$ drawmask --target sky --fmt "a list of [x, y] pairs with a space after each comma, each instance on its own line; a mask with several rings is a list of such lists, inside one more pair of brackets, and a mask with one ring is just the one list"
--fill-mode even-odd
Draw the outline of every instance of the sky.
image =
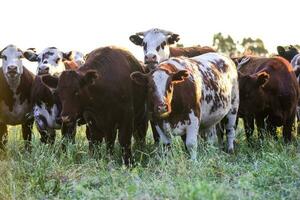
[[[243, 37], [261, 38], [270, 52], [275, 52], [278, 45], [300, 44], [300, 28], [298, 23], [300, 14], [300, 0], [271, 1], [267, 0], [254, 0], [250, 1], [242, 0], [187, 0], [183, 1], [173, 0], [153, 0], [149, 1], [137, 0], [54, 0], [49, 1], [37, 0], [2, 0], [0, 7], [1, 28], [0, 35], [0, 50], [9, 44], [13, 44], [24, 50], [30, 47], [36, 47], [38, 51], [48, 47], [54, 46], [64, 51], [76, 50], [87, 53], [98, 47], [113, 45], [128, 48], [138, 59], [142, 59], [143, 50], [129, 41], [129, 36], [135, 33], [153, 28], [162, 28], [179, 34], [181, 38], [180, 42], [186, 46], [193, 45], [212, 45], [212, 39], [214, 34], [219, 32], [231, 35], [233, 39], [241, 41]], [[27, 63], [31, 69], [36, 67], [35, 63]]]

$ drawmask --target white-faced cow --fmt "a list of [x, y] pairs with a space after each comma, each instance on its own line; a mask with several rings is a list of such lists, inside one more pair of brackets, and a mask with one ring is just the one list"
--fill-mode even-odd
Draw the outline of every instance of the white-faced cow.
[[16, 125], [21, 124], [22, 126], [23, 137], [26, 142], [26, 147], [29, 147], [29, 142], [31, 139], [31, 131], [33, 120], [29, 118], [32, 108], [30, 98], [31, 89], [34, 79], [34, 75], [28, 70], [23, 66], [22, 59], [24, 57], [23, 53], [20, 49], [13, 45], [9, 45], [3, 49], [0, 53], [0, 57], [2, 61], [2, 66], [0, 72], [0, 146], [2, 149], [7, 141], [7, 125]]
[[[24, 53], [28, 60], [34, 62], [38, 62], [37, 73], [38, 75], [35, 80], [32, 88], [31, 99], [33, 103], [33, 113], [36, 124], [39, 131], [41, 135], [41, 141], [45, 143], [53, 143], [55, 139], [55, 129], [61, 128], [59, 116], [61, 111], [61, 105], [57, 95], [52, 92], [49, 88], [42, 84], [40, 76], [48, 74], [57, 76], [65, 70], [68, 69], [76, 69], [84, 63], [83, 54], [79, 52], [72, 51], [65, 53], [54, 47], [50, 47], [43, 50], [41, 53], [37, 54], [34, 49], [29, 49]], [[75, 128], [73, 131], [73, 136], [75, 133]]]
[[151, 108], [155, 114], [156, 120], [158, 125], [156, 127], [164, 144], [169, 144], [171, 141], [171, 134], [176, 135], [186, 135], [185, 144], [190, 153], [192, 159], [196, 159], [197, 137], [200, 132], [210, 133], [215, 130], [215, 125], [225, 117], [227, 120], [226, 125], [228, 148], [229, 153], [234, 150], [234, 145], [235, 129], [234, 129], [239, 103], [239, 94], [236, 68], [232, 60], [216, 53], [208, 53], [203, 55], [195, 57], [191, 59], [184, 57], [172, 58], [159, 64], [154, 70], [147, 74], [136, 72], [131, 74], [131, 78], [137, 83], [147, 87]]
[[[130, 36], [130, 40], [135, 44], [143, 47], [144, 53], [144, 59], [146, 71], [148, 72], [156, 67], [158, 63], [166, 60], [171, 57], [185, 56], [186, 57], [193, 57], [204, 54], [210, 52], [215, 52], [215, 50], [209, 47], [189, 47], [179, 48], [171, 47], [169, 46], [180, 40], [179, 35], [172, 32], [160, 29], [155, 28], [144, 32], [140, 32]], [[151, 127], [153, 132], [153, 136], [156, 143], [159, 141], [159, 137], [152, 120], [151, 122]], [[185, 141], [184, 135], [183, 138]]]
[[130, 40], [135, 44], [143, 47], [144, 53], [144, 62], [151, 68], [155, 67], [155, 65], [161, 62], [166, 60], [171, 57], [183, 56], [190, 57], [194, 57], [206, 53], [211, 52], [215, 52], [215, 50], [209, 47], [195, 47], [173, 48], [169, 46], [180, 40], [179, 35], [172, 32], [160, 29], [155, 28], [144, 32], [140, 32], [130, 36]]

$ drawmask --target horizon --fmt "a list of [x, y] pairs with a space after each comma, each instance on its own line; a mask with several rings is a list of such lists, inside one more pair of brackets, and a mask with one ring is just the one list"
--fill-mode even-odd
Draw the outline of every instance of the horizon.
[[[112, 0], [106, 3], [89, 0], [84, 1], [80, 0], [71, 2], [54, 0], [49, 3], [42, 3], [36, 0], [20, 1], [13, 0], [2, 2], [0, 15], [2, 19], [2, 30], [0, 36], [1, 50], [9, 44], [13, 44], [24, 50], [32, 47], [37, 48], [38, 52], [47, 47], [54, 46], [63, 51], [77, 50], [86, 53], [100, 47], [113, 45], [129, 49], [140, 61], [143, 57], [143, 50], [129, 41], [129, 36], [135, 33], [153, 28], [162, 28], [181, 35], [179, 43], [188, 46], [198, 45], [205, 46], [212, 46], [213, 35], [220, 32], [224, 35], [229, 35], [236, 41], [241, 41], [244, 37], [258, 38], [262, 39], [269, 53], [275, 53], [278, 45], [300, 44], [300, 31], [293, 20], [298, 18], [297, 9], [300, 3], [295, 0], [288, 0], [283, 3], [273, 2], [262, 2], [258, 0], [246, 1], [233, 0], [221, 2], [216, 0], [206, 1], [189, 0], [184, 2], [180, 1], [162, 1], [154, 0], [150, 2], [134, 0], [126, 1]], [[36, 63], [25, 64], [31, 69], [35, 69]]]

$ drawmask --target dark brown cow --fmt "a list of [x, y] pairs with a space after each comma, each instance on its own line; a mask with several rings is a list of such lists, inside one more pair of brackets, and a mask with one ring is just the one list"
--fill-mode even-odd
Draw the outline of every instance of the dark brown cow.
[[69, 124], [74, 125], [74, 121], [81, 115], [83, 115], [90, 128], [90, 146], [92, 150], [93, 145], [101, 141], [104, 137], [108, 147], [112, 152], [116, 136], [116, 129], [120, 130], [118, 138], [123, 151], [125, 164], [129, 164], [131, 157], [131, 139], [133, 132], [137, 132], [136, 136], [142, 141], [144, 141], [147, 127], [147, 121], [145, 104], [146, 92], [142, 87], [132, 82], [129, 74], [135, 71], [145, 72], [138, 60], [136, 60], [132, 54], [127, 51], [114, 47], [106, 47], [97, 49], [90, 53], [84, 65], [76, 71], [64, 71], [58, 79], [52, 76], [43, 76], [44, 83], [53, 88], [57, 88], [56, 91], [62, 103], [62, 110], [61, 117], [63, 124], [63, 132], [65, 127], [69, 127]]
[[9, 45], [0, 52], [0, 57], [4, 63], [0, 69], [0, 147], [3, 148], [7, 141], [7, 125], [15, 125], [22, 124], [22, 129], [23, 137], [26, 142], [26, 148], [30, 147], [29, 146], [29, 142], [31, 139], [31, 130], [33, 122], [33, 119], [29, 117], [32, 110], [31, 102], [30, 99], [31, 87], [34, 79], [34, 75], [22, 65], [23, 52], [14, 45]]
[[264, 120], [266, 119], [267, 123], [266, 131], [269, 131], [276, 139], [276, 126], [283, 126], [283, 136], [285, 141], [287, 142], [291, 140], [291, 133], [296, 111], [296, 108], [299, 97], [299, 89], [295, 74], [290, 64], [285, 59], [278, 57], [272, 58], [250, 58], [249, 62], [240, 67], [239, 72], [240, 102], [239, 112], [241, 113], [245, 121], [247, 138], [249, 139], [253, 132], [254, 126], [254, 120], [255, 118], [260, 137], [263, 138], [262, 132], [265, 128]]

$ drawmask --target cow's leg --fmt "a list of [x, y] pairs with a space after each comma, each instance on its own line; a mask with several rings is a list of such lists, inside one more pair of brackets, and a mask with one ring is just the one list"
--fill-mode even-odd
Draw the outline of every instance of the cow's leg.
[[8, 133], [7, 129], [7, 125], [0, 123], [0, 149], [4, 149], [7, 142]]
[[22, 124], [22, 132], [23, 138], [25, 142], [25, 149], [30, 150], [30, 143], [32, 136], [32, 129], [34, 121], [34, 119], [28, 119], [30, 120], [26, 120], [25, 123]]
[[[108, 152], [112, 155], [114, 150], [114, 146], [116, 138], [117, 131], [116, 129], [112, 129], [110, 130], [105, 132], [106, 136], [105, 134], [106, 145]], [[98, 141], [102, 139], [101, 138], [97, 138]]]
[[167, 137], [167, 136], [158, 124], [157, 125], [156, 123], [155, 128], [160, 137], [161, 142], [165, 145], [169, 146], [171, 143], [171, 139]]
[[227, 120], [226, 127], [227, 143], [227, 149], [229, 153], [233, 153], [234, 152], [234, 148], [235, 132], [235, 128], [237, 113], [232, 111], [226, 116]]
[[153, 137], [155, 144], [158, 144], [160, 139], [160, 136], [156, 128], [156, 126], [155, 121], [154, 123], [151, 119], [150, 123], [152, 131]]
[[268, 119], [266, 123], [267, 123], [267, 130], [270, 135], [273, 136], [274, 139], [277, 140], [278, 140], [278, 138], [276, 132], [276, 126], [274, 126], [272, 122], [270, 122], [272, 121]]
[[118, 137], [120, 145], [122, 149], [122, 152], [125, 165], [129, 165], [132, 161], [131, 148], [131, 141], [133, 129], [133, 123], [129, 116], [131, 115], [129, 115], [124, 119], [123, 117], [123, 120], [121, 124], [120, 123], [119, 135]]
[[218, 140], [219, 148], [222, 150], [224, 150], [224, 135], [225, 135], [224, 131], [226, 128], [227, 119], [225, 117], [221, 122], [216, 125], [216, 128]]
[[243, 118], [245, 133], [246, 133], [246, 137], [248, 144], [250, 144], [252, 139], [254, 128], [254, 117], [252, 116], [244, 116]]
[[260, 116], [259, 116], [254, 119], [256, 119], [256, 123], [258, 131], [258, 135], [261, 140], [265, 140], [264, 139], [265, 125], [264, 118]]
[[287, 119], [283, 127], [283, 134], [284, 142], [288, 143], [289, 142], [291, 141], [292, 137], [292, 130], [294, 119], [294, 115], [291, 116], [291, 117]]
[[186, 147], [188, 150], [190, 154], [191, 158], [191, 160], [196, 160], [197, 158], [197, 137], [199, 133], [199, 130], [200, 122], [199, 118], [195, 116], [193, 112], [190, 115], [190, 124], [186, 129]]
[[207, 140], [208, 143], [212, 145], [217, 144], [218, 142], [217, 132], [216, 129], [216, 125], [214, 125], [202, 131], [206, 132], [205, 133]]
[[144, 147], [146, 143], [146, 135], [148, 127], [148, 122], [147, 120], [143, 121], [138, 120], [140, 121], [134, 124], [134, 135], [135, 143], [140, 147]]

